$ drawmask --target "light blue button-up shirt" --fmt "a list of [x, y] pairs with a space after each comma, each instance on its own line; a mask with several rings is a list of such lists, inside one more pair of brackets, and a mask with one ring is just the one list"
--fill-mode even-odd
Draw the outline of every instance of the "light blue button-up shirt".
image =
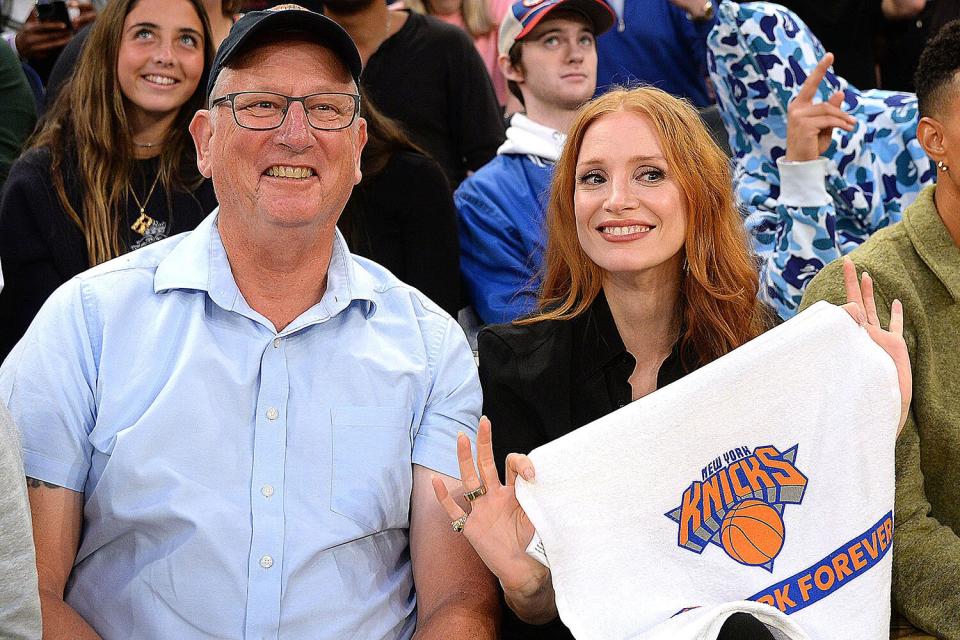
[[0, 370], [0, 394], [22, 431], [26, 475], [84, 493], [84, 529], [65, 599], [105, 638], [410, 638], [416, 622], [408, 533], [413, 463], [459, 478], [454, 442], [458, 431], [474, 433], [482, 403], [476, 368], [462, 331], [441, 309], [378, 265], [350, 255], [341, 236], [336, 236], [324, 298], [278, 333], [268, 320], [247, 305], [235, 282], [215, 224], [216, 211], [193, 232], [168, 239], [85, 272], [56, 291]]

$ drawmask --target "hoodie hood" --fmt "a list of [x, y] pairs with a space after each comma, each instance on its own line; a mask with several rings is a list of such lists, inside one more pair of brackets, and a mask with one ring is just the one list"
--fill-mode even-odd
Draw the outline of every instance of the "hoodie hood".
[[554, 129], [534, 122], [522, 114], [518, 113], [513, 115], [506, 133], [506, 140], [497, 151], [497, 155], [530, 155], [541, 158], [550, 162], [556, 162], [559, 158], [565, 139], [566, 135]]
[[[718, 6], [718, 23], [708, 35], [708, 67], [717, 95], [717, 101], [729, 136], [736, 173], [745, 172], [764, 176], [778, 194], [779, 178], [776, 160], [785, 154], [787, 107], [812, 69], [825, 54], [822, 44], [795, 14], [781, 6], [764, 2], [739, 4], [725, 0]], [[829, 162], [827, 190], [834, 199], [857, 200], [856, 190], [881, 193], [884, 200], [915, 194], [923, 184], [932, 183], [936, 171], [916, 140], [916, 128], [919, 117], [915, 94], [877, 90], [861, 91], [833, 72], [831, 67], [818, 89], [819, 99], [825, 101], [836, 91], [844, 92], [843, 109], [857, 120], [857, 126], [849, 132], [834, 128], [831, 146], [823, 155]]]

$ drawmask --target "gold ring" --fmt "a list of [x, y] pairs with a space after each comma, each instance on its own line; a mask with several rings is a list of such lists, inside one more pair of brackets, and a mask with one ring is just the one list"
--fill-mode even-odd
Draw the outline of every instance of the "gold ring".
[[471, 491], [469, 491], [463, 494], [464, 498], [469, 502], [472, 502], [486, 494], [487, 490], [485, 486], [482, 483], [479, 487]]
[[454, 532], [458, 533], [462, 533], [467, 520], [467, 515], [465, 514], [451, 523], [451, 526]]

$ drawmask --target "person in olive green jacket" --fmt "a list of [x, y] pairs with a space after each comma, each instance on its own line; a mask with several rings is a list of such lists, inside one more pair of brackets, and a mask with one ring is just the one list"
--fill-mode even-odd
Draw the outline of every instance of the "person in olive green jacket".
[[[885, 324], [892, 300], [900, 299], [904, 310], [904, 336], [909, 350], [914, 386], [911, 408], [896, 448], [896, 499], [893, 566], [893, 594], [895, 607], [913, 624], [940, 639], [960, 640], [960, 413], [960, 21], [951, 23], [929, 44], [920, 60], [916, 79], [921, 115], [916, 138], [937, 166], [937, 186], [926, 188], [905, 211], [902, 222], [879, 232], [849, 255], [859, 271], [867, 271], [873, 279], [877, 313]], [[846, 301], [841, 260], [829, 264], [807, 286], [800, 309], [823, 299], [839, 305]]]

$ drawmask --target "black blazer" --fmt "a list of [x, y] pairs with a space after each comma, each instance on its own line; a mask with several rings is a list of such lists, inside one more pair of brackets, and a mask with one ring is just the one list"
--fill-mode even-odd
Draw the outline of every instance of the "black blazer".
[[[630, 402], [632, 395], [628, 379], [635, 366], [635, 360], [626, 350], [602, 292], [585, 313], [567, 321], [543, 321], [528, 325], [503, 324], [486, 327], [478, 335], [479, 373], [484, 396], [483, 412], [491, 420], [495, 461], [503, 478], [505, 457], [512, 452], [528, 453], [535, 448], [605, 415]], [[503, 607], [502, 634], [503, 640], [572, 640], [573, 636], [558, 618], [543, 626], [529, 625], [519, 620], [501, 599]], [[682, 362], [676, 345], [674, 350], [661, 367], [657, 383], [659, 389], [689, 372]]]
[[[626, 350], [602, 292], [584, 314], [567, 321], [543, 321], [528, 325], [501, 324], [484, 328], [478, 336], [479, 372], [484, 397], [483, 410], [492, 422], [494, 452], [501, 474], [507, 453], [512, 452], [528, 453], [533, 449], [564, 435], [631, 402], [631, 389], [628, 380], [635, 366], [635, 360]], [[676, 380], [695, 368], [683, 364], [693, 359], [681, 357], [676, 345], [659, 370], [657, 385], [658, 389]]]

